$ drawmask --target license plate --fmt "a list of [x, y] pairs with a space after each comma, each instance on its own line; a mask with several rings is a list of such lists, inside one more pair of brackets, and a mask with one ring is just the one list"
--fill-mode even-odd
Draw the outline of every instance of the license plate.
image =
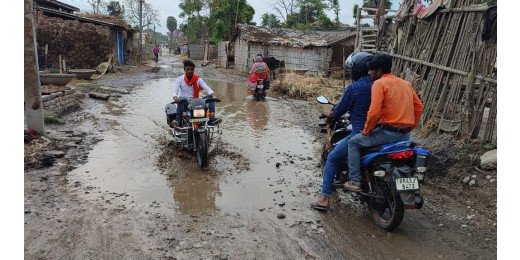
[[396, 188], [398, 191], [409, 190], [419, 190], [419, 183], [417, 178], [415, 177], [411, 178], [397, 178], [396, 181]]
[[261, 89], [262, 87], [263, 89], [263, 85], [257, 85], [257, 88]]
[[210, 120], [207, 118], [196, 118], [194, 119], [190, 119], [190, 122], [202, 122]]

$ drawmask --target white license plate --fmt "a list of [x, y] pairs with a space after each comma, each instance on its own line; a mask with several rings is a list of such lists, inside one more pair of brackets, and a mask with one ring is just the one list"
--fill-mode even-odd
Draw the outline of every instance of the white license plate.
[[262, 87], [263, 89], [263, 85], [257, 85], [257, 88], [261, 89]]
[[210, 120], [207, 118], [193, 118], [195, 119], [190, 119], [190, 122], [202, 122]]
[[418, 190], [419, 188], [419, 183], [417, 178], [415, 177], [411, 178], [398, 178], [395, 180], [396, 184], [396, 188], [398, 191], [409, 190]]

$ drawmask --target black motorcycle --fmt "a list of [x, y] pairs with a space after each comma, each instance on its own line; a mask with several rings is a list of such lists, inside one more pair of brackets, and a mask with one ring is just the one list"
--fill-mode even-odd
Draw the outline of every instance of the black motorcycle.
[[[366, 204], [370, 213], [370, 216], [377, 226], [386, 230], [390, 231], [399, 226], [403, 219], [405, 209], [418, 209], [422, 208], [424, 202], [422, 197], [418, 192], [420, 188], [419, 184], [423, 182], [426, 170], [426, 162], [430, 152], [422, 148], [418, 147], [416, 143], [412, 141], [402, 141], [400, 142], [390, 143], [366, 148], [361, 150], [361, 172], [362, 176], [360, 192], [345, 191], [354, 193], [358, 197], [362, 203]], [[336, 175], [334, 187], [337, 187], [344, 182], [349, 181], [347, 157], [343, 166], [340, 166], [339, 175]], [[319, 97], [318, 102], [326, 104], [330, 104], [327, 99], [323, 97]], [[338, 139], [345, 133], [338, 134]], [[331, 144], [335, 144], [334, 143], [331, 136]], [[330, 135], [333, 136], [335, 131]]]
[[[171, 128], [175, 144], [181, 147], [181, 148], [190, 150], [195, 153], [199, 167], [204, 168], [208, 167], [208, 152], [211, 142], [215, 135], [219, 133], [219, 125], [215, 126], [208, 124], [209, 118], [208, 102], [220, 102], [220, 99], [210, 98], [203, 99], [201, 98], [194, 98], [190, 100], [180, 98], [182, 99], [178, 101], [187, 103], [187, 111], [182, 116], [182, 124], [178, 127]], [[177, 103], [173, 102], [166, 105], [165, 109], [168, 126], [175, 119], [177, 111]]]
[[265, 100], [267, 94], [266, 92], [270, 87], [270, 83], [268, 79], [262, 80], [261, 79], [257, 81], [257, 83], [254, 94], [253, 93], [254, 98], [258, 101], [261, 100]]
[[[350, 122], [350, 115], [348, 112], [343, 115], [339, 117], [335, 117], [327, 118], [324, 122], [320, 122], [318, 125], [321, 133], [326, 133], [323, 143], [321, 153], [321, 158], [320, 162], [322, 169], [324, 168], [328, 155], [336, 145], [340, 141], [352, 133], [352, 126]], [[341, 188], [344, 182], [346, 182], [346, 175], [348, 175], [348, 167], [347, 162], [345, 158], [336, 169], [334, 185], [335, 188]], [[327, 98], [323, 96], [319, 96], [317, 99], [318, 102], [322, 104], [331, 104], [334, 108], [336, 104], [331, 103]], [[319, 118], [325, 118], [322, 114]]]

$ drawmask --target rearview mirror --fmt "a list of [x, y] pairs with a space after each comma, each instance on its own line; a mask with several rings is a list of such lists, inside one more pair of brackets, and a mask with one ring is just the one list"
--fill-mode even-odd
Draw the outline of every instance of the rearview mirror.
[[329, 104], [329, 102], [327, 98], [323, 96], [319, 96], [318, 98], [317, 96], [317, 102], [318, 102], [322, 104]]

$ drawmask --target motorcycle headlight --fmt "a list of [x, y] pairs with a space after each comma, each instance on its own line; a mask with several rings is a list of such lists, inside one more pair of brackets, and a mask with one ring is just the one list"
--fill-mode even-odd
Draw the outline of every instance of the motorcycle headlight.
[[193, 110], [193, 116], [194, 118], [198, 118], [205, 117], [205, 113], [204, 109], [197, 109]]

